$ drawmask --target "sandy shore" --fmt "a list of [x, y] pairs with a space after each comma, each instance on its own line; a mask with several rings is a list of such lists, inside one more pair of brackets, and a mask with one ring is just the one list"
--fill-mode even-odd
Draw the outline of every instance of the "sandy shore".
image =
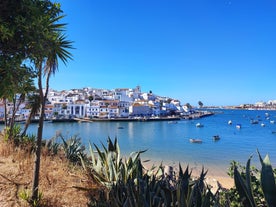
[[[227, 174], [227, 169], [223, 169], [221, 166], [211, 165], [207, 165], [209, 166], [204, 166], [204, 171], [208, 170], [206, 177], [206, 182], [212, 185], [218, 182], [224, 188], [230, 189], [230, 188], [234, 186], [234, 180], [228, 175]], [[200, 174], [202, 170], [202, 166], [189, 164], [189, 170], [192, 171], [192, 176], [197, 178]], [[147, 162], [143, 162], [143, 166], [147, 169], [150, 169], [153, 165], [157, 167], [161, 164], [161, 162], [155, 161], [144, 159], [141, 160], [147, 160]], [[166, 162], [162, 162], [162, 165], [165, 166], [165, 165], [172, 166], [175, 172], [178, 172], [179, 167], [179, 163]], [[185, 170], [188, 164], [184, 163], [180, 163], [183, 170]]]

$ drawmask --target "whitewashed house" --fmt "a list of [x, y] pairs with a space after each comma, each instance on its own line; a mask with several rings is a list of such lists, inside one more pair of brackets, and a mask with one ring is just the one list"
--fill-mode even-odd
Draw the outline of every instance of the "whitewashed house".
[[84, 100], [79, 100], [74, 103], [69, 103], [67, 106], [67, 110], [68, 110], [70, 115], [78, 118], [84, 118], [86, 115], [86, 104]]
[[144, 102], [139, 102], [137, 101], [133, 103], [129, 108], [129, 114], [132, 116], [148, 116], [153, 113], [152, 112], [152, 111], [148, 104]]
[[132, 103], [133, 102], [121, 101], [118, 103], [119, 111], [119, 117], [128, 117], [129, 115], [129, 108]]

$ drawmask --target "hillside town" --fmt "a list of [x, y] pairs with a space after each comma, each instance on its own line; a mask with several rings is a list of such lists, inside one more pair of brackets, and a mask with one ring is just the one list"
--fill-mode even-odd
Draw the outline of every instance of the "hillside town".
[[[61, 91], [50, 89], [47, 97], [47, 101], [45, 107], [45, 120], [63, 121], [84, 119], [87, 120], [102, 120], [147, 119], [159, 119], [163, 118], [178, 119], [185, 118], [183, 119], [197, 118], [212, 114], [210, 111], [197, 110], [188, 103], [182, 105], [179, 100], [167, 97], [156, 95], [151, 91], [142, 93], [140, 85], [133, 88], [100, 89], [87, 87], [80, 89], [63, 90]], [[276, 101], [270, 101], [268, 102], [260, 102], [253, 104], [244, 104], [239, 106], [223, 107], [210, 107], [213, 108], [244, 109], [265, 109], [274, 110], [276, 107]], [[26, 121], [31, 111], [30, 99], [29, 101], [27, 97], [18, 107], [16, 113], [16, 121]], [[3, 123], [5, 115], [5, 105], [4, 100], [0, 100], [0, 121]], [[15, 105], [13, 102], [6, 102], [7, 117], [10, 117], [13, 112]], [[38, 120], [39, 116], [39, 115], [32, 117], [33, 121]], [[200, 107], [206, 109], [200, 101], [198, 102], [202, 104]], [[19, 99], [19, 95], [15, 99]]]
[[[152, 91], [146, 92], [142, 92], [140, 86], [136, 86], [135, 88], [119, 88], [110, 90], [106, 89], [99, 89], [86, 87], [82, 89], [77, 89], [58, 91], [50, 89], [47, 98], [45, 109], [45, 120], [54, 120], [83, 119], [105, 119], [128, 118], [138, 119], [140, 118], [167, 117], [184, 116], [193, 113], [191, 106], [189, 104], [181, 105], [180, 101], [168, 97], [164, 97], [153, 94]], [[16, 120], [26, 120], [29, 115], [31, 110], [29, 100], [27, 99], [20, 104], [16, 113]], [[0, 101], [0, 120], [4, 121], [4, 102]], [[8, 117], [12, 112], [14, 107], [13, 103], [9, 102], [6, 104], [7, 108]], [[33, 117], [33, 119], [38, 119], [38, 115], [37, 117]]]

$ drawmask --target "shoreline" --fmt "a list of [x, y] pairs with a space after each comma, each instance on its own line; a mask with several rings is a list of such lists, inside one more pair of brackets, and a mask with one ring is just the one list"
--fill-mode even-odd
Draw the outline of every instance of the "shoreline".
[[[129, 117], [123, 118], [125, 117], [109, 118], [71, 118], [51, 119], [46, 119], [43, 121], [48, 122], [58, 123], [61, 122], [131, 122], [135, 121], [133, 122], [162, 121], [174, 121], [187, 120], [203, 118], [209, 116], [214, 115], [214, 112], [206, 111], [198, 111], [196, 112], [191, 114], [183, 115], [167, 116], [161, 117]], [[25, 123], [25, 120], [16, 120], [16, 122], [21, 123]], [[36, 123], [39, 121], [37, 120], [31, 120], [31, 123]], [[0, 124], [4, 124], [4, 120], [0, 120]]]
[[[227, 173], [227, 169], [223, 169], [221, 166], [213, 165], [209, 165], [201, 166], [193, 164], [185, 163], [180, 163], [183, 171], [185, 171], [187, 166], [188, 166], [189, 170], [189, 172], [193, 172], [191, 174], [192, 177], [199, 177], [203, 167], [204, 167], [204, 171], [208, 171], [205, 178], [206, 183], [210, 184], [215, 190], [217, 189], [219, 185], [223, 188], [229, 189], [233, 187], [234, 187], [234, 179], [230, 177]], [[162, 166], [171, 166], [175, 172], [177, 174], [179, 170], [179, 162], [177, 162], [159, 161], [142, 157], [141, 158], [143, 166], [147, 169], [151, 169], [152, 166], [155, 166], [157, 168], [159, 167], [162, 162]]]

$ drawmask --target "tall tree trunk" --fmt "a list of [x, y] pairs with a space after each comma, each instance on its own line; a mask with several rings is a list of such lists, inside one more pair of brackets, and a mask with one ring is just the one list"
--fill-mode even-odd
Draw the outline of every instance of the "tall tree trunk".
[[28, 128], [31, 122], [31, 119], [33, 115], [32, 111], [31, 111], [28, 116], [27, 120], [26, 120], [24, 128], [21, 134], [21, 137], [25, 136]]
[[31, 196], [32, 201], [36, 201], [38, 200], [38, 196], [39, 188], [38, 190], [39, 184], [39, 178], [40, 164], [41, 150], [42, 136], [43, 132], [44, 114], [45, 98], [44, 100], [42, 81], [42, 65], [40, 65], [40, 69], [38, 73], [38, 83], [40, 98], [40, 114], [38, 126], [37, 135], [36, 151], [35, 153], [36, 157], [35, 158], [34, 169], [34, 173], [32, 191], [32, 198]]
[[8, 116], [7, 112], [8, 114], [7, 109], [7, 99], [5, 98], [3, 99], [4, 103], [4, 116], [5, 128], [7, 128], [8, 124]]
[[16, 95], [14, 96], [13, 101], [13, 105], [12, 116], [9, 122], [9, 134], [8, 139], [10, 140], [14, 139], [13, 129], [14, 129], [16, 118], [16, 113], [19, 109], [19, 107], [24, 100], [22, 98], [22, 93], [21, 96], [19, 100], [17, 100]]

